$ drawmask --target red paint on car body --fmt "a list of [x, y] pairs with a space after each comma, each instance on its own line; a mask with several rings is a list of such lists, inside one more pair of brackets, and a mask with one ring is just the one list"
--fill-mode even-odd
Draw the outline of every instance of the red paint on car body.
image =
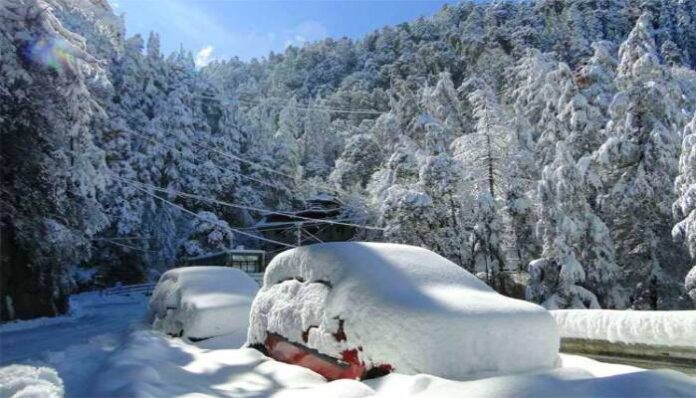
[[342, 353], [342, 359], [340, 360], [321, 353], [317, 351], [289, 341], [280, 335], [272, 333], [268, 333], [264, 346], [269, 356], [276, 360], [287, 363], [301, 366], [312, 370], [320, 374], [330, 381], [340, 379], [361, 379], [366, 372], [365, 365], [358, 359], [358, 354], [357, 349], [347, 350]]

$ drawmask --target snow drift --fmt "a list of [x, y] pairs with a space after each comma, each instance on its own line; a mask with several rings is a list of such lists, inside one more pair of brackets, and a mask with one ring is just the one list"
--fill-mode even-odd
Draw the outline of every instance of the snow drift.
[[558, 325], [561, 336], [565, 338], [604, 340], [629, 344], [645, 344], [671, 346], [692, 347], [696, 348], [696, 311], [629, 311], [607, 310], [556, 310], [551, 312]]
[[7, 398], [33, 397], [54, 398], [62, 398], [64, 395], [63, 383], [55, 370], [45, 367], [36, 367], [21, 365], [13, 365], [0, 368], [0, 397]]
[[192, 340], [197, 340], [229, 334], [236, 334], [241, 336], [242, 343], [246, 334], [251, 303], [258, 289], [257, 283], [241, 270], [225, 267], [202, 266], [172, 269], [161, 276], [150, 300], [150, 309], [153, 328], [168, 334], [186, 337]]
[[366, 371], [379, 368], [407, 374], [423, 373], [459, 380], [494, 374], [519, 372], [557, 366], [559, 336], [553, 319], [547, 311], [537, 305], [499, 295], [478, 279], [453, 263], [430, 251], [415, 247], [395, 244], [342, 242], [313, 245], [290, 250], [275, 257], [267, 269], [263, 285], [252, 305], [248, 342], [255, 347], [267, 347], [268, 340], [280, 336], [292, 344], [304, 346], [324, 356], [345, 360], [346, 353], [355, 353]]

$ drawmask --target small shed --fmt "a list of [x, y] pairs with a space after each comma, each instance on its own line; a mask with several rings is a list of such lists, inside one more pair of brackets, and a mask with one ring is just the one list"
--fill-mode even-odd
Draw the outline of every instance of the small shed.
[[248, 273], [259, 273], [264, 272], [266, 263], [266, 252], [262, 250], [242, 249], [240, 248], [194, 257], [185, 258], [181, 260], [182, 266], [212, 265], [217, 266], [225, 266], [239, 269]]

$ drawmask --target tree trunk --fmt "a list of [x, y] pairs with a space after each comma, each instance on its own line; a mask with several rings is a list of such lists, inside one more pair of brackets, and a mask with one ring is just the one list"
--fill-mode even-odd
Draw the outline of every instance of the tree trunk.
[[6, 222], [0, 229], [0, 291], [0, 321], [7, 321], [15, 319], [29, 319], [38, 317], [55, 316], [67, 312], [69, 307], [67, 295], [59, 289], [54, 289], [54, 280], [52, 270], [44, 270], [30, 264], [29, 255], [16, 241], [14, 232], [11, 224]]

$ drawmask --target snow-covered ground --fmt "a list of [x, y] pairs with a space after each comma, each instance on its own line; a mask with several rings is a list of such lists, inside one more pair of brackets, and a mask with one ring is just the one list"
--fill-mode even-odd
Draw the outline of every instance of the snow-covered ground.
[[[103, 296], [97, 293], [85, 293], [71, 297], [71, 314], [64, 316], [9, 323], [0, 326], [0, 380], [12, 374], [14, 380], [21, 376], [25, 381], [35, 377], [41, 380], [53, 380], [48, 371], [34, 371], [11, 368], [10, 365], [22, 364], [53, 369], [65, 385], [67, 395], [71, 397], [83, 395], [90, 384], [92, 379], [112, 352], [122, 344], [132, 330], [142, 328], [147, 305], [147, 297], [141, 295], [123, 296]], [[9, 384], [6, 380], [1, 383], [5, 389]], [[6, 397], [2, 391], [0, 397]]]
[[561, 355], [562, 364], [559, 369], [466, 381], [455, 381], [423, 374], [409, 375], [394, 373], [383, 377], [362, 382], [344, 379], [330, 382], [308, 369], [271, 360], [255, 350], [246, 348], [237, 349], [231, 348], [238, 342], [227, 342], [221, 337], [193, 345], [178, 339], [169, 339], [155, 332], [140, 331], [132, 334], [124, 348], [115, 353], [109, 362], [109, 366], [100, 376], [92, 393], [99, 396], [141, 396], [170, 397], [196, 394], [205, 397], [233, 397], [237, 398], [282, 397], [315, 398], [332, 397], [350, 398], [365, 397], [403, 398], [412, 397], [569, 397], [638, 396], [651, 397], [692, 396], [696, 390], [696, 379], [678, 372], [666, 370], [646, 371], [631, 366], [606, 364], [578, 356]]
[[383, 377], [361, 381], [344, 379], [328, 382], [320, 375], [306, 368], [275, 361], [250, 348], [242, 348], [246, 339], [244, 335], [236, 333], [192, 343], [186, 339], [171, 338], [143, 322], [148, 300], [143, 296], [118, 297], [89, 293], [72, 297], [74, 311], [68, 316], [0, 325], [0, 397], [26, 396], [43, 397], [129, 397], [133, 396], [166, 397], [186, 396], [252, 398], [270, 397], [281, 398], [333, 397], [344, 398], [371, 397], [394, 398], [425, 397], [622, 397], [626, 396], [661, 397], [693, 397], [696, 390], [696, 378], [670, 370], [645, 370], [631, 366], [603, 363], [583, 357], [561, 354], [557, 368], [542, 370], [517, 372], [491, 377], [452, 380], [427, 374], [406, 374], [395, 372]]
[[555, 310], [551, 312], [558, 325], [562, 337], [601, 340], [631, 344], [642, 344], [668, 346], [696, 347], [696, 311], [629, 311], [607, 310]]

